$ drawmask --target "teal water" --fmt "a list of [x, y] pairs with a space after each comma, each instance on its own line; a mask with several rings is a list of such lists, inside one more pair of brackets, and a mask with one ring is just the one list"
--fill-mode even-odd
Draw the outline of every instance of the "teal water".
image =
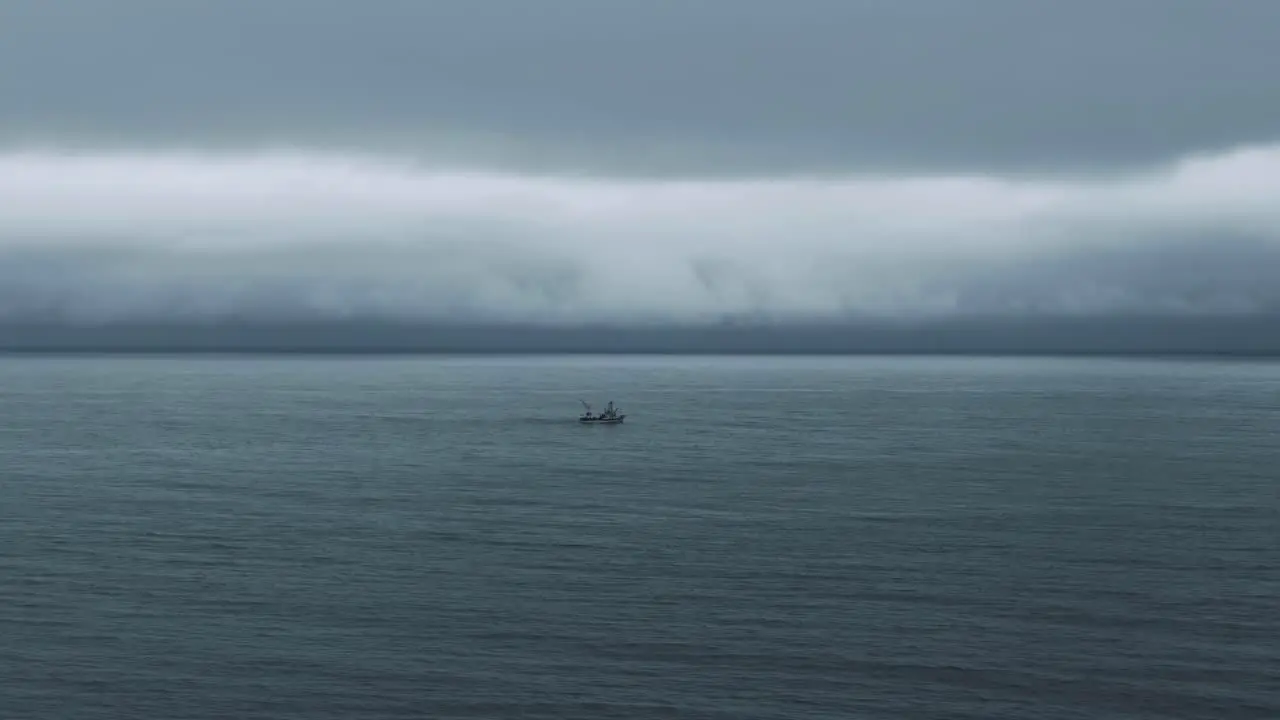
[[[0, 359], [0, 713], [2, 718], [915, 718], [1280, 718], [1280, 367], [1278, 363], [1156, 360], [574, 357], [508, 358], [12, 358]], [[579, 427], [579, 399], [617, 402], [628, 417], [623, 427]]]

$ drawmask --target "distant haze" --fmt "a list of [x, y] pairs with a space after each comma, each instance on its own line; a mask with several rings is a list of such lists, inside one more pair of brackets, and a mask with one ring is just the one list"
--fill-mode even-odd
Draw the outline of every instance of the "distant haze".
[[[1201, 350], [1254, 346], [1260, 325], [1226, 335], [1202, 332], [1219, 320], [1280, 317], [1280, 95], [1265, 91], [1280, 60], [1280, 3], [1040, 2], [715, 1], [630, 3], [576, 0], [447, 3], [294, 1], [204, 4], [126, 0], [106, 4], [0, 1], [0, 348], [54, 333], [73, 345], [89, 325], [177, 328], [221, 323], [334, 328], [336, 345], [360, 326], [585, 327], [929, 327], [903, 348], [956, 332], [1009, 333], [990, 348], [1038, 345], [1028, 329], [1091, 321], [1109, 338], [1131, 318], [1136, 337], [1152, 337], [1153, 321]], [[784, 331], [765, 344], [801, 342]], [[1071, 331], [1048, 345], [1070, 349]]]

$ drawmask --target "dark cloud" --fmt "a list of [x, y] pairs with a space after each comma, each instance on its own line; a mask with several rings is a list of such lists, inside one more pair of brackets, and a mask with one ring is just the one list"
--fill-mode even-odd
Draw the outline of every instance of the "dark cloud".
[[108, 4], [61, 0], [0, 0], [0, 97], [4, 98], [0, 142], [107, 146], [243, 147], [257, 143], [412, 151], [457, 163], [620, 172], [738, 173], [829, 172], [874, 168], [1079, 170], [1166, 161], [1193, 151], [1208, 151], [1275, 139], [1280, 132], [1280, 95], [1268, 91], [1280, 59], [1280, 4], [1268, 0], [1204, 3], [1139, 0], [937, 2], [933, 0], [647, 0], [470, 0], [459, 2], [308, 0], [114, 0]]

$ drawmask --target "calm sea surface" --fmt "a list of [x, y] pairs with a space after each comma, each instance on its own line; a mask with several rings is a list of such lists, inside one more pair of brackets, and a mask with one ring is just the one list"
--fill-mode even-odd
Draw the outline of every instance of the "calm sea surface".
[[[1280, 364], [1174, 360], [627, 358], [270, 359], [10, 357], [0, 363], [0, 718], [134, 719], [571, 718], [1197, 718], [1280, 718]], [[579, 427], [579, 397], [601, 406], [612, 398], [629, 415], [623, 427]]]

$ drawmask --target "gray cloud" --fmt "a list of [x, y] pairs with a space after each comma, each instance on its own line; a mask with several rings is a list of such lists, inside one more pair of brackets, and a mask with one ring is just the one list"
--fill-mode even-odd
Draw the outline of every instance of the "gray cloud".
[[0, 0], [0, 144], [97, 147], [192, 147], [238, 149], [258, 144], [401, 151], [459, 165], [626, 173], [710, 174], [859, 171], [884, 168], [1064, 171], [1164, 162], [1188, 153], [1274, 140], [1280, 132], [1280, 95], [1269, 91], [1280, 59], [1280, 5], [1270, 0], [1171, 3], [1166, 0], [989, 0], [955, 3], [926, 0], [647, 0], [470, 0], [463, 2], [300, 0], [194, 2], [178, 0]]
[[[375, 345], [404, 327], [454, 327], [456, 342], [484, 342], [457, 327], [538, 328], [545, 338], [603, 325], [662, 336], [678, 345], [792, 342], [818, 347], [838, 327], [882, 348], [960, 347], [957, 334], [970, 333], [993, 349], [1012, 336], [1042, 349], [1075, 339], [1101, 347], [1173, 347], [1158, 334], [1174, 331], [1212, 347], [1217, 327], [1235, 327], [1244, 348], [1280, 318], [1280, 95], [1269, 91], [1280, 56], [1280, 4], [1267, 0], [1229, 3], [876, 0], [585, 0], [426, 2], [415, 0], [112, 0], [0, 0], [0, 327], [0, 343], [65, 328], [135, 327], [139, 339], [196, 327], [296, 328], [303, 346], [341, 325]], [[756, 328], [735, 339], [714, 335], [728, 327]]]
[[837, 179], [684, 181], [609, 180], [443, 170], [377, 158], [326, 154], [200, 155], [23, 153], [0, 156], [0, 286], [0, 307], [11, 319], [34, 316], [105, 320], [244, 317], [330, 319], [358, 316], [406, 320], [638, 324], [724, 321], [806, 322], [869, 318], [917, 319], [998, 315], [1257, 314], [1280, 310], [1280, 205], [1274, 202], [1280, 145], [1187, 159], [1158, 172], [1067, 182], [964, 175], [851, 176]]

